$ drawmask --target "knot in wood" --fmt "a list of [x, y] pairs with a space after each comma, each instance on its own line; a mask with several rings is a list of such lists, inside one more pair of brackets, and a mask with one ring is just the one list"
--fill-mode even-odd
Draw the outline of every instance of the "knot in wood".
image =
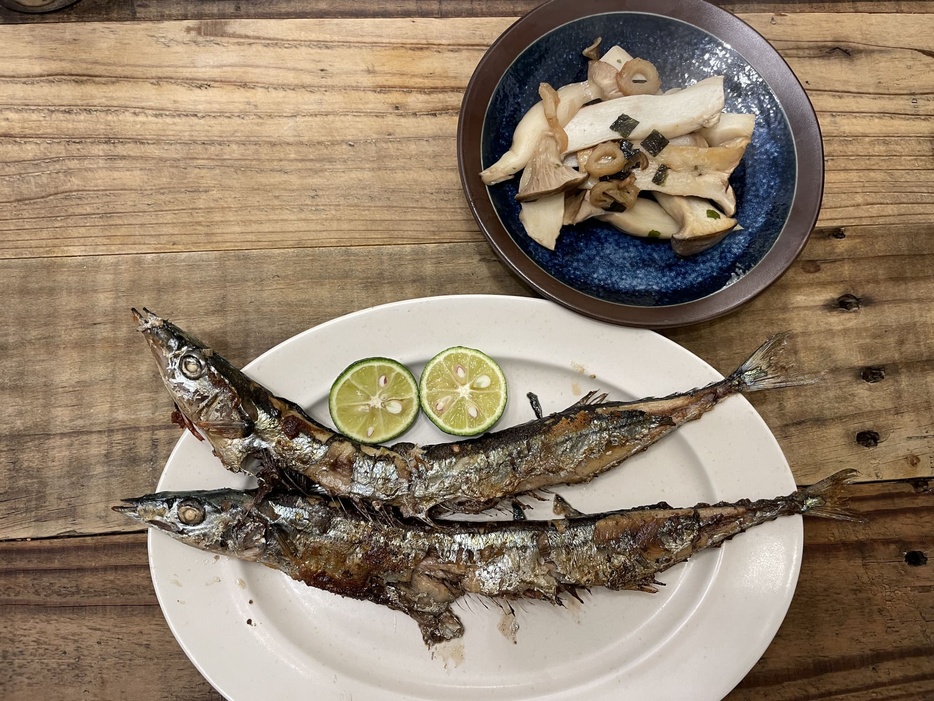
[[885, 368], [882, 366], [867, 366], [861, 370], [860, 375], [863, 380], [868, 383], [876, 383], [882, 381], [885, 377]]
[[856, 438], [856, 442], [864, 447], [870, 448], [878, 445], [880, 441], [879, 433], [873, 430], [865, 430], [857, 433]]
[[914, 550], [906, 552], [905, 559], [907, 565], [917, 567], [926, 565], [928, 560], [926, 554], [921, 551]]
[[845, 311], [855, 311], [859, 309], [861, 305], [861, 299], [853, 294], [848, 293], [841, 296], [837, 299], [837, 304], [839, 308]]

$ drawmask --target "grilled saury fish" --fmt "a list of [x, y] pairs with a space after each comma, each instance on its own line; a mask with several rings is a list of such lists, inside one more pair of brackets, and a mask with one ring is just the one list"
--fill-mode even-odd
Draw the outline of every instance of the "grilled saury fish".
[[257, 471], [261, 464], [302, 474], [333, 496], [347, 497], [373, 505], [395, 505], [403, 515], [428, 519], [431, 511], [478, 512], [505, 498], [555, 485], [585, 482], [646, 448], [685, 423], [699, 418], [730, 395], [793, 384], [780, 373], [777, 359], [787, 334], [773, 336], [730, 376], [705, 387], [666, 397], [627, 402], [587, 399], [557, 413], [471, 439], [425, 446], [403, 443], [383, 447], [358, 444], [315, 421], [296, 403], [275, 395], [182, 329], [146, 310], [134, 311], [158, 365], [162, 378], [177, 406], [176, 420], [200, 438], [207, 438], [226, 469]]
[[430, 525], [415, 519], [404, 522], [345, 508], [329, 498], [275, 492], [256, 502], [254, 493], [232, 490], [156, 494], [133, 499], [113, 508], [197, 548], [265, 564], [311, 586], [356, 599], [372, 601], [406, 613], [416, 621], [428, 646], [462, 636], [463, 626], [450, 604], [466, 594], [512, 599], [531, 598], [558, 602], [562, 593], [595, 587], [655, 591], [656, 575], [700, 551], [717, 546], [749, 528], [781, 516], [807, 513], [817, 516], [852, 519], [839, 505], [841, 487], [855, 477], [855, 471], [843, 470], [814, 485], [774, 499], [673, 508], [665, 504], [558, 520], [472, 523], [444, 521]]

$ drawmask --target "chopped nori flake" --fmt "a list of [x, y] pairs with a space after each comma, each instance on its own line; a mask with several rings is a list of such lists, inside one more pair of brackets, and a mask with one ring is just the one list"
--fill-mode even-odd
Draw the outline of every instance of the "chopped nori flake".
[[659, 238], [661, 237], [661, 233], [657, 230], [653, 230], [648, 231], [647, 237], [652, 238]]
[[642, 148], [653, 157], [657, 156], [669, 143], [669, 140], [657, 130], [653, 130], [641, 143]]
[[719, 219], [721, 218], [720, 213], [715, 210], [711, 209], [707, 209], [706, 212], [707, 217], [713, 219]]
[[656, 185], [662, 186], [667, 178], [669, 167], [664, 164], [660, 164], [656, 172], [652, 178], [652, 182]]
[[628, 137], [639, 123], [639, 121], [623, 113], [610, 125], [610, 129], [620, 134], [620, 136], [624, 138]]
[[637, 155], [641, 151], [636, 147], [628, 140], [622, 140], [619, 144], [620, 149], [623, 155], [627, 160]]

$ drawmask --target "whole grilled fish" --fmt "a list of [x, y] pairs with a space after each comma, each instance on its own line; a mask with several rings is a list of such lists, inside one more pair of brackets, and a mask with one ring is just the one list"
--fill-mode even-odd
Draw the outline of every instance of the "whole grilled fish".
[[156, 494], [128, 500], [114, 509], [199, 549], [262, 563], [304, 583], [340, 595], [381, 604], [406, 613], [416, 621], [428, 646], [462, 636], [464, 627], [450, 605], [465, 593], [510, 599], [533, 598], [559, 603], [560, 594], [594, 587], [655, 592], [656, 575], [707, 548], [715, 547], [749, 528], [781, 516], [803, 514], [853, 520], [838, 504], [841, 488], [857, 475], [853, 470], [843, 470], [814, 485], [774, 499], [673, 508], [665, 504], [550, 521], [492, 522], [438, 522], [432, 527], [416, 519], [405, 523], [363, 514], [321, 497], [276, 492], [255, 503], [253, 493], [231, 490]]
[[479, 512], [508, 497], [555, 485], [585, 482], [646, 448], [681, 425], [699, 418], [729, 395], [798, 383], [784, 379], [778, 369], [778, 356], [788, 334], [774, 335], [728, 378], [685, 393], [630, 402], [591, 400], [592, 395], [564, 410], [535, 420], [467, 440], [421, 446], [406, 442], [384, 447], [361, 445], [313, 420], [298, 404], [274, 395], [184, 330], [146, 310], [133, 312], [158, 364], [161, 376], [177, 407], [175, 419], [201, 439], [205, 437], [228, 470], [257, 472], [256, 457], [275, 464], [279, 470], [299, 472], [333, 496], [348, 497], [374, 505], [394, 505], [405, 515], [428, 519], [430, 511]]

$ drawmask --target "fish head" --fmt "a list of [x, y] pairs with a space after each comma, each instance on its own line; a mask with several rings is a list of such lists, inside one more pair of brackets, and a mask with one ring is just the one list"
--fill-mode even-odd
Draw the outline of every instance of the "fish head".
[[233, 555], [241, 559], [260, 560], [266, 549], [266, 536], [269, 524], [267, 517], [254, 507], [254, 493], [229, 489], [181, 492], [162, 492], [125, 500], [112, 509], [189, 545], [210, 552]]
[[257, 398], [265, 392], [254, 382], [200, 340], [168, 321], [145, 309], [141, 312], [132, 309], [156, 362], [162, 379], [174, 401], [180, 415], [174, 418], [199, 438], [206, 437], [223, 459], [231, 453], [236, 457], [224, 462], [230, 469], [239, 469], [244, 455], [237, 455], [238, 449], [244, 449], [235, 443], [253, 435], [257, 414]]

